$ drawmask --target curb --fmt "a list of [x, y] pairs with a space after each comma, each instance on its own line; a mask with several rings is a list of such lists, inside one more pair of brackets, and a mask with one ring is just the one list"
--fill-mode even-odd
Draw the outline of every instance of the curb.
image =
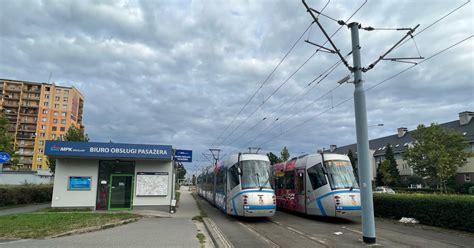
[[210, 218], [204, 217], [203, 220], [204, 225], [215, 246], [215, 247], [219, 248], [223, 247], [228, 248], [232, 248], [234, 247], [221, 231], [217, 225]]
[[122, 225], [137, 221], [142, 218], [131, 218], [133, 219], [129, 219], [117, 222], [110, 223], [99, 226], [96, 226], [78, 229], [54, 235], [46, 237], [45, 238], [45, 239], [62, 237], [77, 234], [87, 233], [89, 232], [101, 230], [111, 228], [113, 227]]

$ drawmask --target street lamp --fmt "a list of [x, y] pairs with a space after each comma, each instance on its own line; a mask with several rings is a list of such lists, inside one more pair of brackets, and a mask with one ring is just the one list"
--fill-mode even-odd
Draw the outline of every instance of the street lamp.
[[378, 127], [376, 126], [381, 127], [385, 125], [382, 123], [378, 124], [370, 125], [367, 127]]

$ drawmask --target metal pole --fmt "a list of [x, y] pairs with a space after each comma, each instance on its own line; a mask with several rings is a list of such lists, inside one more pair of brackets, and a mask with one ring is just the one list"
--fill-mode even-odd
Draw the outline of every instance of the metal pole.
[[369, 156], [369, 149], [367, 119], [365, 96], [363, 87], [362, 74], [359, 40], [359, 24], [355, 22], [348, 25], [351, 30], [353, 59], [354, 84], [355, 84], [354, 98], [355, 116], [356, 125], [357, 143], [358, 163], [361, 192], [362, 218], [363, 241], [367, 244], [374, 244], [376, 241], [374, 215], [371, 176], [371, 172]]

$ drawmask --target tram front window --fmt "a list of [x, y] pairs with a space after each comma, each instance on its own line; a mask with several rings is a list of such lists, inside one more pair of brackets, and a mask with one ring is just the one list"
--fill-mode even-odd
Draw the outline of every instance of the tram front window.
[[354, 173], [351, 163], [349, 161], [337, 160], [331, 160], [325, 162], [326, 168], [328, 172], [328, 176], [332, 189], [354, 188], [358, 188], [358, 184], [356, 179]]
[[270, 163], [266, 161], [259, 161], [250, 160], [241, 162], [242, 168], [241, 184], [243, 189], [254, 188], [271, 188], [270, 179]]

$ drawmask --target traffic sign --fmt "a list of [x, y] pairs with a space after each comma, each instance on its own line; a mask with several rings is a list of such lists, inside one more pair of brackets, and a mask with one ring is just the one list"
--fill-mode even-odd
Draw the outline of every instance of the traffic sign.
[[4, 163], [8, 162], [11, 158], [10, 154], [9, 154], [5, 152], [0, 152], [0, 163]]
[[175, 150], [175, 161], [184, 162], [192, 162], [192, 150]]

